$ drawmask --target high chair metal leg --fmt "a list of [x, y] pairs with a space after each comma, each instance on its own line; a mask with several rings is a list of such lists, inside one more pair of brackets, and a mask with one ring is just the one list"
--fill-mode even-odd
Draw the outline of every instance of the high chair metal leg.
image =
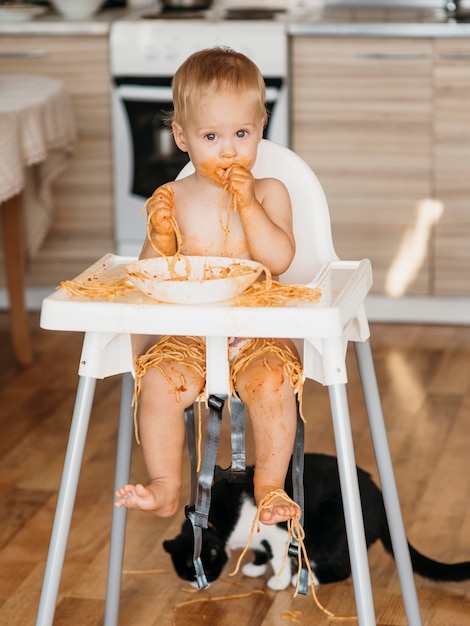
[[355, 349], [364, 395], [376, 459], [390, 532], [395, 560], [397, 567], [407, 619], [410, 626], [418, 626], [422, 624], [407, 539], [404, 526], [386, 431], [370, 344], [369, 340], [363, 342], [355, 342]]
[[329, 392], [338, 461], [338, 465], [350, 557], [359, 626], [372, 626], [376, 624], [369, 567], [368, 564], [365, 534], [353, 443], [345, 384], [336, 384], [329, 386]]
[[[120, 597], [125, 538], [127, 513], [127, 507], [117, 508], [113, 505], [109, 556], [104, 626], [118, 626]], [[130, 373], [125, 373], [122, 379], [122, 387], [115, 473], [114, 492], [121, 487], [129, 482], [130, 475], [133, 433], [133, 417], [132, 400], [134, 388], [134, 379]]]
[[36, 626], [51, 626], [53, 622], [64, 559], [78, 483], [96, 383], [96, 379], [87, 377], [80, 377], [78, 387], [61, 482], [48, 555], [37, 617]]

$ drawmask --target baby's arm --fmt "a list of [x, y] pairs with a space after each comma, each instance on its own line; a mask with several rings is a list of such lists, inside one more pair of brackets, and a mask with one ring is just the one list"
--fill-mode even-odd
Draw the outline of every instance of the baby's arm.
[[171, 185], [163, 185], [157, 189], [147, 201], [145, 205], [148, 217], [150, 229], [149, 235], [154, 245], [149, 241], [147, 236], [139, 258], [146, 258], [155, 256], [156, 252], [155, 247], [165, 256], [170, 256], [176, 254], [176, 238], [172, 218], [174, 218], [174, 194]]
[[276, 179], [261, 179], [256, 181], [250, 171], [236, 164], [227, 170], [226, 177], [229, 191], [234, 199], [246, 237], [251, 258], [266, 265], [274, 275], [282, 274], [289, 267], [295, 252], [295, 242], [293, 233], [291, 204], [288, 192], [282, 182]]

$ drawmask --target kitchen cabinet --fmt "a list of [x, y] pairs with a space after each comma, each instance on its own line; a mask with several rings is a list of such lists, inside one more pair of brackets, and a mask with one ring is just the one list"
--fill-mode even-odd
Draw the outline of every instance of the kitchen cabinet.
[[77, 143], [73, 160], [54, 185], [54, 194], [56, 211], [53, 225], [41, 249], [28, 268], [26, 279], [28, 286], [51, 286], [66, 278], [75, 276], [103, 254], [114, 249], [111, 147], [110, 84], [107, 36], [33, 35], [18, 36], [2, 35], [0, 41], [1, 73], [43, 74], [56, 77], [64, 81], [71, 97], [77, 123]]
[[435, 112], [434, 188], [436, 197], [442, 202], [443, 210], [441, 219], [437, 222], [435, 237], [435, 296], [470, 296], [470, 41], [464, 38], [452, 39], [443, 38], [435, 40]]
[[430, 295], [433, 275], [430, 249], [433, 244], [433, 228], [429, 218], [423, 217], [427, 200], [432, 197], [433, 137], [433, 41], [429, 39], [409, 39], [345, 37], [292, 37], [292, 146], [313, 168], [324, 188], [329, 202], [335, 246], [339, 257], [354, 259], [366, 257], [371, 259], [374, 275], [373, 293], [396, 295]]

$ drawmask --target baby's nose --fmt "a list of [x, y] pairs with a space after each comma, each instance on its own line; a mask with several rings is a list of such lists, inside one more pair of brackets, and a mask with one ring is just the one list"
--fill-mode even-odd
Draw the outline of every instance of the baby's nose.
[[237, 155], [236, 151], [236, 148], [234, 142], [230, 140], [226, 140], [222, 143], [221, 148], [221, 157], [226, 159], [228, 158], [232, 158]]

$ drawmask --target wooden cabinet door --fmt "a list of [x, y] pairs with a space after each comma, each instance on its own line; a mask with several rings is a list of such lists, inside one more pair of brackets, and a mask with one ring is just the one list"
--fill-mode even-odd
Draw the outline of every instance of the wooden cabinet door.
[[[26, 279], [29, 286], [53, 286], [61, 280], [75, 276], [102, 255], [114, 250], [114, 223], [111, 142], [110, 83], [108, 44], [107, 36], [2, 36], [0, 38], [0, 73], [42, 74], [52, 76], [64, 82], [71, 97], [77, 128], [77, 142], [72, 161], [54, 184], [55, 215], [53, 224], [46, 240], [34, 261], [28, 269]], [[3, 275], [0, 271], [0, 281]]]
[[324, 188], [329, 202], [335, 247], [339, 256], [345, 259], [371, 258], [374, 276], [373, 292], [397, 296], [404, 294], [428, 294], [430, 289], [429, 248], [431, 242], [428, 225], [420, 218], [422, 206], [431, 196], [432, 138], [432, 40], [423, 39], [293, 37], [292, 45], [292, 67], [293, 147], [313, 168]]
[[442, 218], [436, 224], [436, 239], [435, 294], [439, 296], [470, 296], [470, 40], [462, 38], [456, 39], [436, 39], [435, 46], [435, 167], [434, 185], [436, 198], [442, 202], [443, 208]]

